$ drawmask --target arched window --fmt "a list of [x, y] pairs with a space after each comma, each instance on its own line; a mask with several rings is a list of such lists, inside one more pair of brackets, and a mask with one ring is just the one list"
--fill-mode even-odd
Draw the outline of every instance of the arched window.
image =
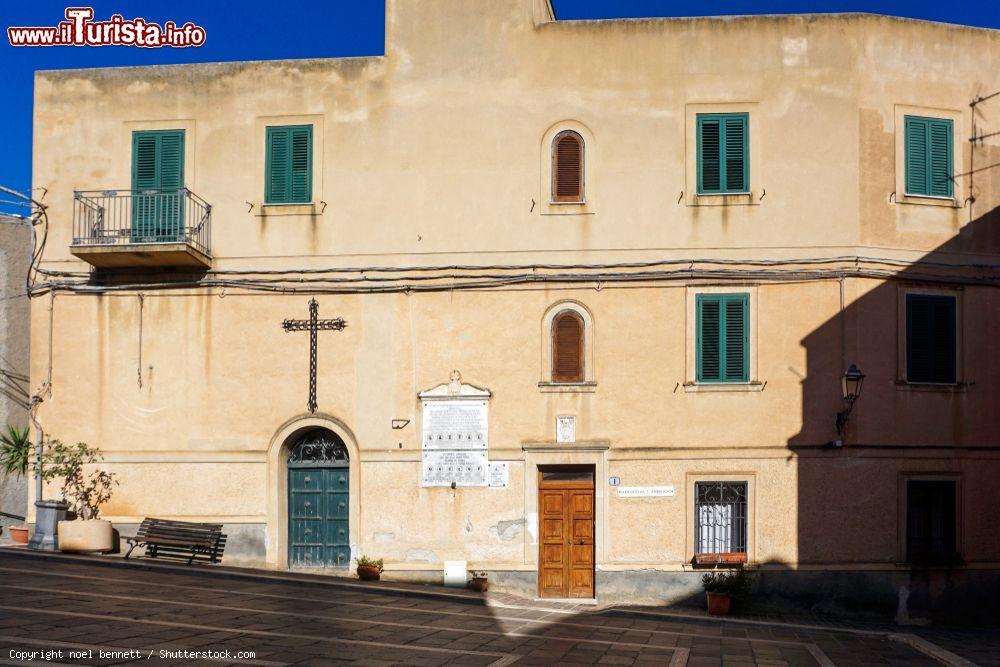
[[580, 315], [573, 311], [566, 311], [559, 313], [552, 321], [552, 383], [579, 383], [584, 381], [584, 323]]
[[552, 156], [552, 201], [564, 203], [584, 203], [584, 143], [582, 137], [576, 132], [567, 130], [556, 135], [553, 141]]

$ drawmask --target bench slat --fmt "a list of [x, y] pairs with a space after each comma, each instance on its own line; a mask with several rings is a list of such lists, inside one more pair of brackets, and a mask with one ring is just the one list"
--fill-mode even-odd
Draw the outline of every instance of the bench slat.
[[132, 545], [125, 557], [128, 558], [134, 548], [140, 545], [146, 545], [146, 555], [151, 558], [166, 557], [187, 559], [189, 564], [196, 560], [215, 563], [220, 560], [225, 547], [226, 535], [221, 532], [223, 524], [207, 524], [151, 518], [146, 518], [141, 523], [134, 537], [126, 540]]

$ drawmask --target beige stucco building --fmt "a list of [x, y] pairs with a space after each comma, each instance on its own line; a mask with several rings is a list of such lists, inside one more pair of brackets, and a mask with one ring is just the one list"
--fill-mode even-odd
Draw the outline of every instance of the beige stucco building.
[[[714, 561], [745, 561], [762, 571], [761, 589], [838, 602], [858, 598], [892, 609], [904, 585], [915, 608], [974, 590], [991, 601], [1000, 581], [1000, 388], [997, 206], [1000, 138], [968, 139], [1000, 129], [1000, 96], [970, 104], [1000, 88], [1000, 33], [867, 14], [566, 22], [555, 19], [546, 1], [389, 0], [385, 56], [40, 72], [35, 86], [34, 185], [47, 187], [51, 225], [32, 311], [32, 387], [45, 389], [37, 417], [50, 437], [98, 445], [122, 484], [104, 512], [126, 532], [148, 516], [224, 523], [230, 539], [226, 560], [276, 567], [384, 556], [387, 577], [440, 580], [445, 560], [489, 571], [499, 588], [552, 597], [678, 600], [698, 590], [698, 570]], [[317, 332], [316, 410], [309, 411], [309, 334], [281, 330], [284, 319], [306, 319], [314, 297], [320, 319], [342, 317], [347, 327]], [[288, 510], [318, 485], [345, 508], [323, 528]], [[488, 447], [443, 458], [427, 442], [448, 431], [486, 436]], [[852, 364], [864, 371], [863, 389], [841, 431], [842, 377]], [[425, 405], [457, 396], [480, 406], [429, 422]], [[330, 444], [335, 454], [319, 461], [294, 447], [303, 436]], [[452, 489], [446, 465], [477, 467]]]

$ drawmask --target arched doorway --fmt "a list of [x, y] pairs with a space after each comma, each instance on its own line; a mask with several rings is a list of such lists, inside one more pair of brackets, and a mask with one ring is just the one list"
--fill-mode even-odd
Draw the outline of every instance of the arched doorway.
[[351, 560], [350, 535], [350, 470], [348, 449], [343, 439], [333, 431], [321, 427], [308, 429], [295, 436], [287, 450], [288, 567], [349, 567]]

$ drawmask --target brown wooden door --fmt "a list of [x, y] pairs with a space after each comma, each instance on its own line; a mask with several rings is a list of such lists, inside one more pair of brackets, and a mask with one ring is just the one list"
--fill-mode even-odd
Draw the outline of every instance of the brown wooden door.
[[594, 598], [594, 491], [593, 482], [553, 482], [540, 479], [539, 492], [540, 523], [539, 582], [539, 596], [545, 598]]

